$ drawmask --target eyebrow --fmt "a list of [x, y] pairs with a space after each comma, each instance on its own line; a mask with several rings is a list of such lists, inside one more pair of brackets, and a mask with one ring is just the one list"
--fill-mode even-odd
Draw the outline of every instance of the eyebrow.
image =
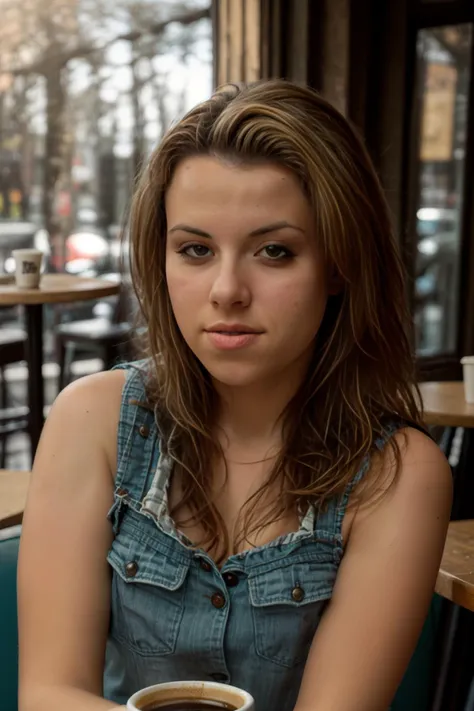
[[[280, 221], [256, 229], [249, 233], [248, 237], [256, 237], [288, 228], [296, 230], [304, 234], [304, 230], [301, 228], [286, 221]], [[213, 239], [211, 234], [197, 228], [184, 224], [177, 224], [169, 230], [169, 234], [179, 231], [187, 232], [204, 238]]]

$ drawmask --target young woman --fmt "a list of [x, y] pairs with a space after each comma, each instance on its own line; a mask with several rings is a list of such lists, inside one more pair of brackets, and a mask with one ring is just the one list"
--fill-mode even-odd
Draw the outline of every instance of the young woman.
[[183, 679], [220, 680], [253, 693], [258, 711], [383, 711], [390, 703], [412, 654], [430, 602], [450, 513], [452, 475], [436, 444], [423, 433], [415, 382], [402, 268], [384, 197], [365, 149], [345, 119], [315, 92], [280, 81], [218, 92], [175, 125], [152, 157], [135, 196], [131, 218], [131, 265], [135, 288], [147, 326], [149, 354], [145, 360], [79, 380], [59, 395], [49, 416], [37, 454], [23, 530], [19, 569], [20, 659], [20, 710], [30, 711], [101, 711], [123, 703], [137, 689], [162, 681]]

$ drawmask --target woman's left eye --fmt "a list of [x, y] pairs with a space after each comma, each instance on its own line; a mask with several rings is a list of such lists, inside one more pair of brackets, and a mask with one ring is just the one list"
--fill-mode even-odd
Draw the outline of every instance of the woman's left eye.
[[280, 245], [275, 244], [271, 244], [264, 247], [260, 251], [265, 257], [272, 261], [281, 261], [292, 258], [294, 255], [291, 251], [284, 247]]

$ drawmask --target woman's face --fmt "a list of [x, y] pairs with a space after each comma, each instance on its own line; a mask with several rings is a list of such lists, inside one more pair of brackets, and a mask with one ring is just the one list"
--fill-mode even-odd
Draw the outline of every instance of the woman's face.
[[166, 266], [167, 285], [176, 321], [187, 344], [215, 380], [224, 385], [235, 386], [257, 385], [270, 379], [303, 376], [311, 357], [313, 345], [326, 307], [328, 288], [326, 270], [320, 251], [311, 207], [293, 174], [273, 164], [235, 164], [210, 156], [196, 156], [182, 161], [178, 166], [166, 196], [167, 233]]

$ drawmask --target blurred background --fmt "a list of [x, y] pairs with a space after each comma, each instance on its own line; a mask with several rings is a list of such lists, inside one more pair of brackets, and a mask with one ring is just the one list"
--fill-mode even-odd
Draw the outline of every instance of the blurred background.
[[[206, 0], [0, 0], [0, 275], [14, 273], [13, 248], [35, 247], [45, 251], [44, 271], [120, 280], [121, 234], [136, 175], [171, 122], [211, 93], [213, 81], [213, 37], [210, 3]], [[68, 380], [106, 367], [101, 354], [108, 324], [117, 320], [117, 298], [104, 299], [44, 306], [44, 380], [46, 405], [52, 402], [60, 387], [60, 351], [68, 346]], [[28, 468], [31, 456], [26, 421], [28, 369], [24, 360], [11, 361], [9, 346], [25, 338], [23, 307], [0, 308], [0, 380], [3, 388], [0, 406], [0, 449], [3, 466]], [[58, 330], [66, 324], [77, 324], [90, 334], [92, 321], [97, 324], [98, 339], [76, 339], [74, 346], [62, 339]]]
[[[459, 357], [474, 353], [474, 75], [473, 33], [474, 4], [472, 0], [127, 0], [0, 0], [0, 275], [13, 272], [12, 248], [35, 245], [47, 254], [46, 271], [119, 279], [120, 236], [135, 177], [168, 126], [219, 84], [279, 76], [304, 82], [318, 89], [350, 119], [364, 137], [386, 191], [407, 269], [420, 379], [461, 379]], [[57, 391], [57, 327], [83, 318], [114, 319], [114, 300], [104, 300], [44, 308], [45, 383], [51, 382], [49, 401]], [[103, 363], [86, 349], [77, 348], [71, 378], [101, 367]], [[15, 402], [21, 402], [27, 374], [23, 363], [8, 367], [5, 377], [12, 385]], [[0, 328], [22, 327], [22, 309], [0, 309]]]
[[[365, 142], [383, 184], [406, 269], [419, 380], [423, 382], [425, 408], [439, 440], [453, 468], [455, 487], [453, 519], [474, 519], [474, 420], [462, 394], [460, 357], [474, 353], [474, 0], [0, 0], [0, 470], [29, 470], [45, 415], [60, 389], [75, 378], [111, 366], [116, 360], [129, 358], [136, 339], [134, 298], [120, 268], [121, 238], [136, 176], [169, 125], [221, 83], [281, 77], [304, 83], [320, 91], [353, 123]], [[444, 607], [439, 650], [433, 643], [437, 621], [423, 639], [426, 648], [412, 666], [394, 709], [413, 711], [474, 711], [474, 695], [472, 642], [474, 631], [472, 613]], [[72, 291], [85, 283], [74, 277], [99, 277], [112, 297], [68, 300], [36, 306], [22, 305], [20, 293], [5, 285], [13, 271], [12, 249], [38, 246], [45, 254], [46, 283], [69, 283]], [[472, 526], [458, 539], [453, 538], [452, 561], [444, 587], [472, 605]], [[28, 472], [11, 471], [1, 499], [13, 504], [6, 519], [20, 521], [27, 489]], [[465, 592], [457, 573], [465, 570], [470, 592]], [[16, 498], [22, 480], [25, 484], [23, 500]]]
[[34, 244], [48, 253], [48, 270], [91, 275], [116, 270], [117, 240], [134, 179], [153, 148], [173, 120], [210, 93], [212, 85], [212, 29], [209, 3], [204, 0], [25, 0], [0, 0], [0, 271], [12, 271], [11, 247], [30, 244], [30, 231], [35, 231]]

